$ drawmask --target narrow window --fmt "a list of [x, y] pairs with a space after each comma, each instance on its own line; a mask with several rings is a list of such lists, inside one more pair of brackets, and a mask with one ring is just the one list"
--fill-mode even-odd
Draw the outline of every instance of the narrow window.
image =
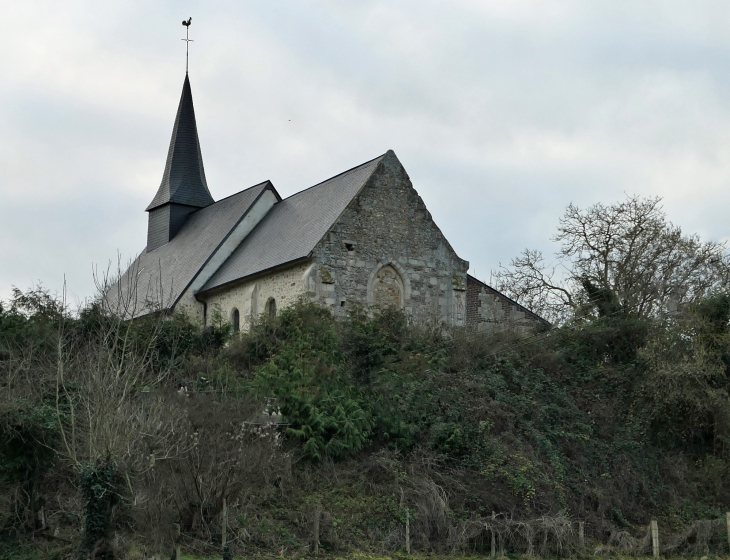
[[232, 316], [233, 332], [236, 333], [240, 331], [240, 316], [239, 312], [237, 308], [234, 308], [232, 314]]
[[274, 298], [271, 298], [267, 303], [267, 309], [266, 309], [268, 317], [270, 320], [274, 320], [276, 317], [276, 303]]

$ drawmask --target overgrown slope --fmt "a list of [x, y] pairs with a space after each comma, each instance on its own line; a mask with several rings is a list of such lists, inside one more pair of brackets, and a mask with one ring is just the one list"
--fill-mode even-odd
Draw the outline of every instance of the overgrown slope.
[[[16, 305], [0, 311], [2, 509], [0, 523], [6, 535], [52, 534], [74, 543], [98, 506], [89, 473], [104, 473], [109, 511], [103, 514], [99, 538], [116, 528], [126, 551], [171, 546], [173, 523], [181, 523], [183, 544], [203, 549], [220, 539], [222, 503], [228, 504], [228, 538], [239, 552], [310, 550], [313, 512], [322, 511], [320, 541], [325, 549], [402, 549], [405, 517], [408, 510], [414, 549], [428, 550], [488, 547], [483, 524], [495, 512], [509, 519], [585, 519], [589, 537], [604, 541], [619, 529], [639, 534], [652, 516], [676, 531], [695, 519], [716, 518], [729, 508], [728, 471], [730, 304], [725, 294], [703, 300], [683, 314], [652, 321], [619, 312], [575, 320], [560, 328], [521, 337], [504, 333], [484, 334], [427, 324], [411, 325], [401, 313], [385, 309], [371, 317], [355, 307], [347, 320], [335, 320], [327, 311], [303, 302], [283, 311], [275, 321], [257, 323], [250, 332], [228, 340], [227, 326], [220, 324], [201, 333], [182, 319], [135, 322], [109, 336], [109, 319], [93, 309], [73, 318], [37, 294], [16, 294]], [[145, 369], [123, 401], [126, 413], [175, 427], [126, 442], [129, 453], [111, 445], [106, 456], [94, 455], [80, 443], [73, 458], [64, 442], [71, 429], [84, 433], [91, 428], [71, 412], [94, 387], [90, 358], [112, 345], [114, 354], [146, 352]], [[59, 348], [86, 356], [65, 360], [66, 367], [91, 372], [59, 380]], [[120, 337], [135, 344], [110, 343]]]

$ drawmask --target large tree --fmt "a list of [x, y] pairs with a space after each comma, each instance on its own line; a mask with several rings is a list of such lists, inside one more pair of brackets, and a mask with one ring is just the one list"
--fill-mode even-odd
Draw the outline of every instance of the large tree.
[[584, 210], [570, 203], [559, 222], [558, 231], [552, 240], [560, 244], [555, 263], [548, 263], [540, 251], [527, 250], [496, 272], [497, 287], [527, 307], [555, 322], [562, 322], [578, 313], [595, 313], [605, 315], [619, 312], [632, 313], [642, 317], [651, 317], [676, 310], [683, 305], [726, 286], [730, 276], [725, 243], [704, 242], [696, 235], [684, 235], [681, 228], [668, 221], [657, 197], [647, 198], [633, 196], [612, 205], [596, 204]]

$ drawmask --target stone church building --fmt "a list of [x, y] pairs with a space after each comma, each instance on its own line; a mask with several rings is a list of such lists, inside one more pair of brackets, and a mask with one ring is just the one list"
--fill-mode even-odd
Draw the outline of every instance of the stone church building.
[[469, 262], [459, 257], [435, 223], [393, 150], [283, 199], [269, 180], [215, 202], [208, 188], [199, 141], [189, 78], [186, 74], [161, 184], [148, 208], [147, 246], [107, 294], [118, 313], [134, 318], [159, 310], [184, 312], [204, 326], [216, 311], [232, 323], [235, 330], [244, 329], [252, 319], [265, 313], [273, 316], [302, 296], [343, 315], [354, 302], [369, 306], [397, 306], [416, 319], [437, 318], [447, 324], [486, 330], [497, 326], [530, 329], [546, 321], [468, 274]]

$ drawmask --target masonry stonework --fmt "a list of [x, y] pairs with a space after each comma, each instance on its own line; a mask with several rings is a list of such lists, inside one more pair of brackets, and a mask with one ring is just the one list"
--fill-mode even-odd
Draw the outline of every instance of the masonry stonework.
[[527, 309], [513, 301], [484, 283], [468, 275], [466, 286], [467, 326], [482, 332], [496, 329], [505, 330], [513, 330], [520, 333], [530, 332], [537, 328], [549, 326], [549, 323]]
[[[344, 316], [354, 302], [370, 307], [375, 306], [395, 305], [417, 319], [434, 319], [457, 326], [466, 326], [466, 294], [468, 262], [459, 258], [434, 222], [404, 169], [393, 153], [389, 154], [354, 198], [330, 230], [314, 249], [309, 258], [287, 267], [280, 267], [266, 274], [248, 278], [205, 294], [201, 298], [207, 306], [207, 317], [218, 311], [228, 321], [236, 308], [240, 314], [242, 328], [246, 328], [252, 318], [264, 312], [267, 301], [274, 297], [277, 310], [282, 310], [302, 296], [330, 308], [335, 315]], [[180, 301], [194, 300], [192, 294]]]
[[239, 311], [241, 329], [246, 330], [251, 323], [252, 318], [257, 318], [265, 311], [267, 303], [273, 298], [277, 310], [285, 309], [300, 297], [311, 293], [313, 288], [311, 281], [312, 261], [306, 261], [287, 267], [283, 267], [271, 272], [247, 279], [235, 284], [205, 295], [208, 321], [212, 318], [214, 313], [219, 312], [222, 318], [230, 322], [235, 308]]
[[231, 321], [235, 310], [239, 312], [241, 329], [247, 329], [252, 320], [269, 309], [272, 299], [278, 313], [302, 296], [327, 307], [337, 316], [345, 315], [354, 302], [369, 307], [395, 305], [417, 320], [436, 320], [455, 326], [468, 326], [479, 331], [506, 329], [527, 332], [549, 323], [487, 285], [467, 274], [468, 262], [459, 258], [434, 222], [404, 169], [393, 153], [388, 153], [335, 223], [306, 258], [196, 296], [190, 290], [180, 300], [178, 308], [200, 322], [209, 321], [218, 312], [224, 320]]
[[400, 307], [416, 319], [434, 318], [460, 327], [466, 324], [465, 309], [466, 274], [469, 263], [458, 257], [433, 220], [398, 159], [390, 152], [342, 214], [337, 222], [314, 249], [313, 258], [318, 263], [316, 300], [332, 309], [335, 314], [344, 314], [353, 302], [369, 305], [398, 302]]

